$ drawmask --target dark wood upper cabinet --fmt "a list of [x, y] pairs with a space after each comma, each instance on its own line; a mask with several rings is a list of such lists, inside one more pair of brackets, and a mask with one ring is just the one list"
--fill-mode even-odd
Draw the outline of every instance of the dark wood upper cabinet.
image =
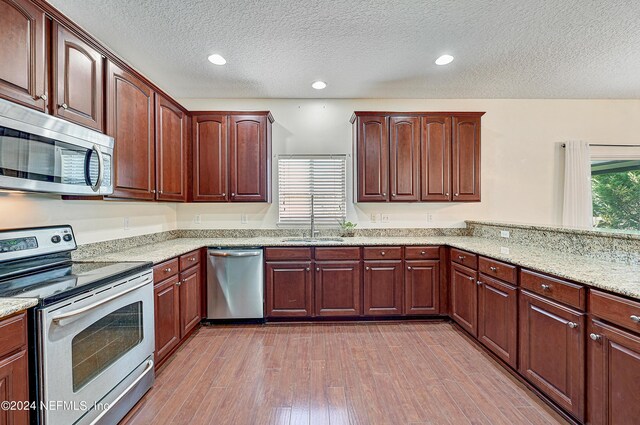
[[210, 115], [193, 115], [192, 121], [193, 167], [193, 201], [229, 201], [228, 174], [228, 142], [227, 125], [228, 117], [224, 115]]
[[358, 116], [355, 123], [357, 127], [356, 131], [357, 145], [357, 202], [389, 201], [389, 141], [388, 118], [384, 116]]
[[0, 0], [0, 64], [0, 97], [43, 111], [47, 111], [48, 103], [48, 73], [46, 43], [46, 31], [48, 24], [44, 11], [28, 0]]
[[54, 115], [87, 127], [103, 132], [104, 128], [103, 102], [104, 84], [104, 67], [105, 60], [101, 54], [63, 26], [54, 21], [52, 31], [52, 69], [53, 73], [52, 102], [52, 111]]
[[420, 183], [420, 138], [421, 130], [419, 117], [394, 117], [389, 118], [390, 167], [389, 165], [390, 174], [389, 180], [391, 196], [389, 201], [418, 201], [420, 198], [420, 191], [419, 187]]
[[519, 371], [529, 381], [565, 410], [582, 422], [584, 418], [585, 392], [585, 326], [584, 314], [526, 291], [521, 291], [519, 302], [520, 306], [519, 317]]
[[452, 181], [453, 201], [480, 201], [480, 117], [463, 117], [453, 116], [452, 141]]
[[272, 118], [268, 114], [263, 115], [231, 115], [229, 120], [230, 130], [229, 157], [230, 161], [229, 172], [230, 199], [234, 202], [270, 202], [271, 168], [271, 126]]
[[515, 369], [517, 365], [517, 340], [518, 324], [517, 301], [517, 291], [516, 287], [502, 282], [480, 273], [478, 284], [478, 339], [490, 350], [505, 362]]
[[595, 425], [618, 424], [632, 424], [637, 423], [640, 416], [640, 404], [637, 397], [640, 392], [640, 336], [626, 331], [622, 329], [594, 319], [590, 323], [588, 331], [590, 337], [587, 341], [588, 365], [587, 423]]
[[304, 262], [266, 262], [266, 317], [311, 317], [313, 309], [312, 302], [313, 296], [312, 292], [313, 288], [313, 275], [311, 271], [311, 261]]
[[155, 110], [156, 124], [156, 143], [155, 147], [156, 159], [156, 199], [162, 201], [186, 201], [187, 193], [187, 179], [188, 175], [186, 167], [187, 163], [188, 131], [187, 115], [178, 105], [161, 95], [156, 94]]
[[464, 266], [458, 264], [452, 263], [450, 277], [451, 317], [456, 322], [473, 336], [477, 336], [477, 309], [478, 305], [477, 296], [477, 272]]
[[451, 125], [452, 119], [448, 116], [424, 116], [422, 120], [421, 161], [420, 169], [421, 171], [421, 201], [451, 201]]
[[108, 62], [107, 93], [107, 133], [115, 139], [114, 157], [115, 161], [114, 168], [115, 183], [112, 197], [117, 198], [148, 200], [155, 200], [155, 151], [154, 128], [154, 92], [149, 86], [132, 74], [120, 68], [112, 62]]
[[401, 260], [395, 260], [391, 261], [364, 261], [364, 315], [371, 316], [390, 316], [402, 314], [403, 298], [403, 269]]
[[404, 313], [407, 315], [429, 315], [440, 314], [439, 302], [440, 292], [440, 260], [412, 260], [405, 262], [406, 266], [404, 276]]
[[317, 262], [315, 276], [315, 316], [358, 316], [362, 314], [361, 295], [361, 261], [341, 261], [339, 262]]

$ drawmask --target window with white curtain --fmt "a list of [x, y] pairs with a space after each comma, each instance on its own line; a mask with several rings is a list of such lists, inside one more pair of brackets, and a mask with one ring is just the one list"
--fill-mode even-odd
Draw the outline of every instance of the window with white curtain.
[[278, 158], [279, 224], [286, 225], [302, 225], [310, 223], [310, 219], [312, 212], [312, 196], [313, 198], [313, 214], [316, 224], [337, 225], [346, 218], [346, 157], [341, 155], [304, 156], [295, 155]]

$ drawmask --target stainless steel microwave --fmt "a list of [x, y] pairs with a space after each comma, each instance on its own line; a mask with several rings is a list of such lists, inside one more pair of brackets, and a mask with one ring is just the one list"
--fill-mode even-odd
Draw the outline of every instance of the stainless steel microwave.
[[114, 139], [101, 133], [25, 107], [0, 98], [0, 189], [87, 196], [94, 195], [108, 195], [113, 193], [113, 161]]

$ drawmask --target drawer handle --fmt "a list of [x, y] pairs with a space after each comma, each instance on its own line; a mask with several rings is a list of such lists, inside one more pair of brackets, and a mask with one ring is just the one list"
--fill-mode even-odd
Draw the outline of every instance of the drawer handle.
[[196, 258], [194, 257], [191, 257], [187, 260], [194, 262], [192, 261], [196, 261]]
[[381, 256], [385, 256], [385, 251], [381, 251]]
[[426, 255], [426, 252], [425, 251], [421, 251], [420, 255], [421, 254], [422, 255]]
[[491, 266], [490, 269], [491, 271], [496, 272], [497, 272], [498, 268], [494, 266]]
[[475, 279], [476, 278], [469, 276], [471, 277], [468, 277], [469, 280], [474, 281]]
[[640, 323], [640, 316], [635, 315], [631, 315], [630, 318], [634, 323]]
[[462, 255], [459, 255], [458, 258], [460, 260], [464, 261], [464, 260], [466, 257]]
[[545, 284], [541, 284], [541, 289], [544, 291], [549, 291], [550, 289], [550, 285]]
[[578, 327], [578, 324], [574, 322], [568, 322], [567, 325], [572, 329], [574, 329]]
[[593, 333], [592, 334], [591, 332], [590, 337], [593, 341], [599, 341], [601, 340], [601, 336], [597, 334]]
[[169, 267], [170, 268], [166, 268], [165, 267], [164, 272], [168, 273], [172, 271], [173, 270]]

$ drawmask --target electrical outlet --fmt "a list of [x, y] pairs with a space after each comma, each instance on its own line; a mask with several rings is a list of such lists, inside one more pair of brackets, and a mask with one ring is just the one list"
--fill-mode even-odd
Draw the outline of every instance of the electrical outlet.
[[246, 213], [242, 213], [241, 216], [241, 224], [247, 224], [248, 222], [248, 215]]
[[433, 214], [431, 213], [427, 213], [426, 215], [426, 219], [427, 223], [432, 223], [433, 219]]
[[202, 215], [199, 214], [195, 215], [194, 219], [194, 223], [197, 224], [201, 224], [201, 216]]
[[504, 238], [509, 238], [510, 236], [510, 232], [505, 230], [503, 230], [500, 232], [500, 236]]
[[381, 218], [382, 223], [388, 223], [389, 221], [389, 215], [387, 214], [383, 214], [382, 213]]
[[125, 230], [129, 230], [129, 217], [124, 217], [123, 220], [123, 229]]
[[370, 216], [370, 222], [375, 223], [377, 222], [377, 215], [376, 213], [372, 213]]
[[510, 253], [510, 249], [507, 247], [501, 247], [500, 250], [501, 254], [509, 255], [508, 254]]

